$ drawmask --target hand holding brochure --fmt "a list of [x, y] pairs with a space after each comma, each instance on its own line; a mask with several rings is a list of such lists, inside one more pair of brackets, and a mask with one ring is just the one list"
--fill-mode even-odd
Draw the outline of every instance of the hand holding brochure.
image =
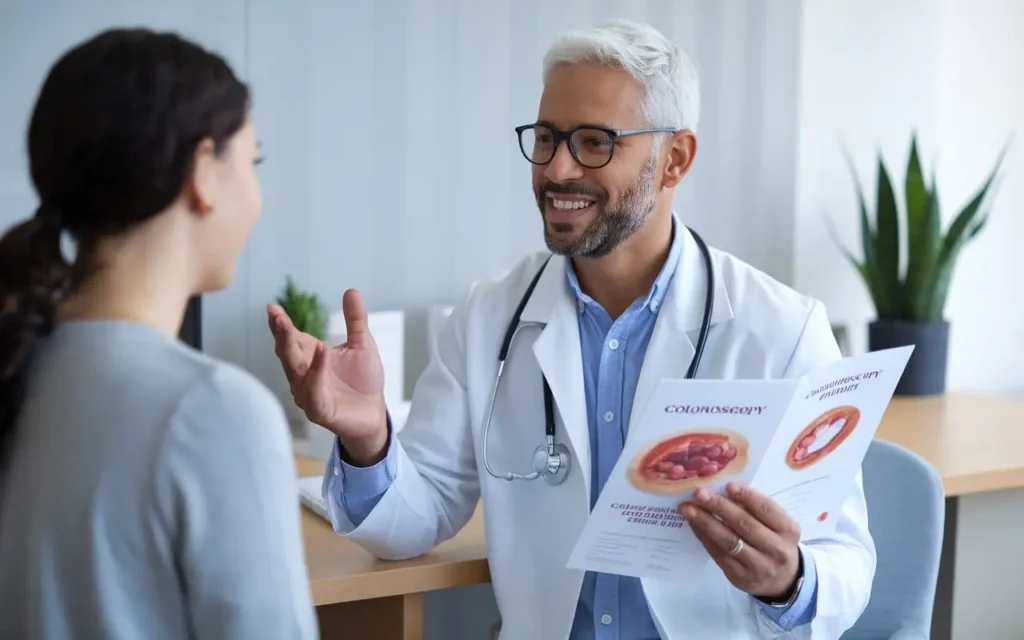
[[678, 511], [679, 504], [692, 499], [694, 490], [702, 486], [721, 494], [727, 482], [744, 482], [773, 499], [800, 525], [803, 539], [830, 533], [914, 347], [908, 346], [847, 358], [795, 379], [737, 380], [661, 380], [636, 424], [631, 426], [624, 450], [597, 502], [570, 557], [568, 567], [638, 577], [667, 577], [702, 568], [710, 558]]

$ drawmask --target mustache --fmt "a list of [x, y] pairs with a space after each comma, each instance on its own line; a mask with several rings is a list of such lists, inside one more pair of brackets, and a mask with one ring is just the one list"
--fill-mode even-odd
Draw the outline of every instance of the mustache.
[[588, 196], [603, 200], [607, 198], [607, 193], [600, 189], [577, 184], [563, 184], [550, 182], [546, 182], [538, 186], [538, 197], [545, 193]]

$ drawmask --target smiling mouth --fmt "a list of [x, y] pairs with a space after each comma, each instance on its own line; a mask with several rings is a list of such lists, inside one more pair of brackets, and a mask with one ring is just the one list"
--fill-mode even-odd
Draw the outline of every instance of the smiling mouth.
[[578, 196], [571, 196], [567, 197], [559, 195], [550, 194], [546, 194], [546, 198], [549, 204], [551, 209], [557, 212], [574, 213], [584, 212], [592, 208], [597, 201], [586, 197]]

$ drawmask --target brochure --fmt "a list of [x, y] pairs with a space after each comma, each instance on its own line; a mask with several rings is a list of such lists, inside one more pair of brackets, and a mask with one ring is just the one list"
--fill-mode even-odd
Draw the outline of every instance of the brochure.
[[795, 379], [739, 380], [662, 380], [654, 390], [637, 423], [631, 425], [622, 455], [603, 489], [568, 562], [568, 567], [638, 577], [666, 577], [700, 569], [711, 559], [677, 509], [701, 486], [723, 495], [727, 482], [743, 482], [774, 499], [800, 525], [803, 539], [830, 533], [914, 347], [908, 346], [849, 357]]

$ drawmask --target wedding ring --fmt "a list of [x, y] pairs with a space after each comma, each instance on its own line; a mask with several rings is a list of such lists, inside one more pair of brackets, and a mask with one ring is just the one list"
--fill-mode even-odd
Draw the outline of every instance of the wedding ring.
[[737, 538], [736, 543], [732, 549], [728, 552], [730, 556], [735, 556], [739, 554], [743, 550], [744, 546], [744, 542], [741, 538]]

